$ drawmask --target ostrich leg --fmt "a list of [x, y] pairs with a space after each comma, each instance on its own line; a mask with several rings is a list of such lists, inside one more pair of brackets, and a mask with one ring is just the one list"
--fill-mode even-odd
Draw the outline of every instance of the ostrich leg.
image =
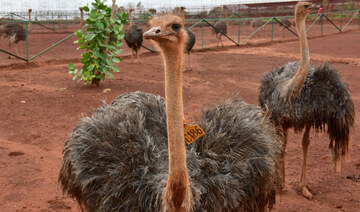
[[305, 177], [306, 179], [306, 166], [307, 152], [310, 140], [309, 139], [309, 134], [311, 126], [312, 125], [306, 125], [306, 128], [303, 137], [302, 141], [303, 155], [303, 161], [301, 179], [300, 184], [302, 191], [302, 195], [307, 198], [311, 200], [313, 196], [310, 192], [306, 186]]
[[131, 52], [131, 63], [133, 64], [134, 51], [131, 47], [132, 54]]
[[281, 189], [284, 189], [285, 185], [285, 153], [287, 141], [287, 128], [285, 131], [285, 129], [283, 130], [284, 134], [284, 144], [283, 149], [281, 155], [280, 172], [282, 179], [281, 185]]
[[137, 59], [137, 63], [140, 64], [139, 55], [138, 51], [136, 51]]
[[191, 57], [190, 56], [190, 52], [188, 52], [188, 69], [187, 70], [191, 71], [192, 70], [190, 61]]
[[222, 47], [224, 47], [222, 40], [222, 35], [220, 33], [220, 39]]

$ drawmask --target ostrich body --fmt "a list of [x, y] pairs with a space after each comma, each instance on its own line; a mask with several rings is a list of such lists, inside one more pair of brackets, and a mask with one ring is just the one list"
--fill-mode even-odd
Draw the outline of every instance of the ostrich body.
[[128, 10], [130, 21], [129, 26], [127, 30], [125, 31], [125, 35], [124, 39], [128, 47], [131, 48], [132, 52], [131, 57], [131, 63], [133, 63], [134, 51], [136, 55], [138, 63], [140, 63], [139, 59], [139, 55], [138, 51], [139, 51], [142, 45], [143, 39], [143, 32], [141, 28], [136, 25], [131, 22], [133, 22], [132, 17], [132, 13], [133, 9], [129, 9], [129, 12]]
[[[329, 147], [331, 151], [336, 172], [340, 172], [341, 160], [348, 155], [348, 149], [351, 144], [349, 134], [354, 122], [354, 107], [348, 87], [341, 79], [337, 71], [327, 63], [323, 66], [314, 67], [310, 65], [309, 52], [305, 29], [305, 23], [306, 15], [316, 8], [313, 4], [305, 2], [301, 2], [297, 4], [295, 11], [296, 25], [299, 34], [301, 59], [300, 62], [292, 62], [280, 67], [275, 68], [274, 70], [265, 74], [262, 78], [259, 90], [259, 104], [264, 108], [269, 108], [271, 112], [276, 125], [281, 126], [285, 132], [292, 127], [298, 133], [305, 129], [302, 141], [303, 155], [303, 161], [300, 185], [304, 196], [310, 199], [314, 196], [309, 191], [305, 183], [307, 150], [310, 141], [309, 136], [310, 129], [313, 128], [317, 131], [325, 130], [325, 125], [327, 128], [327, 134], [330, 139], [330, 143]], [[283, 154], [282, 170], [283, 180], [284, 178], [284, 156]]]
[[241, 100], [229, 100], [212, 109], [205, 109], [199, 124], [206, 134], [190, 145], [185, 145], [184, 136], [182, 92], [182, 56], [187, 33], [183, 30], [183, 20], [177, 15], [161, 15], [150, 20], [151, 29], [144, 34], [145, 38], [151, 39], [158, 45], [163, 57], [165, 66], [165, 99], [151, 94], [139, 92], [123, 94], [111, 103], [95, 110], [91, 117], [83, 118], [67, 140], [64, 149], [64, 157], [59, 178], [64, 192], [75, 198], [86, 211], [234, 211], [264, 211], [274, 203], [277, 189], [276, 183], [279, 181], [278, 160], [282, 145], [281, 138], [269, 119], [260, 108], [247, 104]]
[[284, 25], [279, 24], [279, 26], [281, 30], [283, 33], [283, 37], [285, 36], [284, 32], [285, 32], [284, 28], [286, 27], [289, 28], [293, 26], [295, 26], [295, 22], [289, 20], [285, 18], [283, 18], [279, 21]]
[[252, 29], [260, 27], [264, 24], [263, 23], [261, 19], [253, 19], [250, 23], [250, 29]]
[[280, 23], [280, 27], [283, 28], [283, 26], [284, 25], [285, 26], [289, 28], [292, 26], [295, 26], [295, 23], [290, 21], [291, 20], [285, 19], [287, 18], [283, 18], [279, 21], [283, 24], [283, 25], [282, 26]]
[[[215, 23], [214, 26], [217, 29], [212, 28], [212, 33], [216, 35], [217, 43], [217, 47], [219, 47], [219, 43], [220, 41], [223, 48], [224, 46], [222, 40], [222, 33], [225, 34], [227, 34], [228, 24], [228, 20], [225, 21], [227, 22], [220, 21]], [[227, 9], [225, 12], [225, 20], [227, 17]]]
[[9, 49], [9, 52], [11, 47], [14, 43], [16, 53], [18, 56], [18, 51], [16, 45], [20, 40], [25, 41], [26, 39], [26, 32], [25, 30], [20, 24], [16, 23], [5, 23], [7, 24], [0, 25], [0, 39], [3, 35], [8, 41], [8, 45]]
[[185, 30], [187, 34], [188, 35], [187, 40], [185, 44], [185, 53], [189, 54], [188, 55], [188, 68], [185, 70], [192, 70], [191, 66], [190, 55], [192, 49], [196, 41], [196, 38], [194, 33], [188, 28], [185, 29]]

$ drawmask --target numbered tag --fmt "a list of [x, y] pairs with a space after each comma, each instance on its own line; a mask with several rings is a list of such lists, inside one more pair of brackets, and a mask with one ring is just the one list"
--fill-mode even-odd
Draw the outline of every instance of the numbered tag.
[[189, 126], [189, 122], [186, 118], [184, 121], [184, 131], [185, 141], [189, 144], [190, 144], [205, 134], [203, 130], [197, 125]]

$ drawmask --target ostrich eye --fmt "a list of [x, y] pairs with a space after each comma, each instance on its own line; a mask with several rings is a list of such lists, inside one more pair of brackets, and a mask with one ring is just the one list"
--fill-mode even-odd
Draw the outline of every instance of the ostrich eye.
[[181, 27], [180, 24], [173, 24], [172, 26], [172, 30], [176, 31], [175, 32], [179, 31]]
[[303, 6], [307, 9], [309, 6], [310, 5], [307, 5]]

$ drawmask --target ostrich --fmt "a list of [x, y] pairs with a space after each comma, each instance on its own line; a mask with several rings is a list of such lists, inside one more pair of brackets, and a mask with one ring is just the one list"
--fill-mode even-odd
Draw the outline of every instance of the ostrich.
[[285, 25], [288, 29], [289, 28], [293, 26], [295, 26], [295, 22], [292, 21], [285, 18], [283, 18], [279, 21], [284, 25], [279, 24], [280, 29], [283, 31], [283, 36], [283, 38], [285, 34], [284, 33], [285, 32], [284, 30], [285, 26], [284, 28]]
[[131, 57], [131, 63], [133, 63], [134, 51], [136, 55], [138, 63], [140, 63], [139, 59], [139, 55], [138, 51], [139, 51], [142, 45], [143, 39], [143, 33], [142, 29], [137, 26], [138, 25], [133, 24], [132, 15], [133, 10], [131, 7], [128, 11], [129, 16], [130, 20], [129, 26], [125, 33], [125, 35], [124, 39], [128, 47], [131, 48], [132, 52]]
[[[212, 29], [213, 34], [217, 35], [216, 36], [217, 42], [217, 47], [219, 47], [219, 43], [220, 41], [223, 48], [224, 46], [222, 40], [222, 33], [225, 34], [227, 34], [228, 24], [228, 20], [225, 21], [227, 22], [220, 21], [215, 23], [214, 26], [215, 28]], [[225, 19], [227, 19], [227, 16], [228, 10], [225, 10]]]
[[206, 134], [190, 145], [185, 145], [183, 119], [182, 84], [182, 61], [184, 45], [187, 36], [182, 18], [176, 15], [165, 14], [153, 18], [150, 22], [152, 28], [143, 34], [145, 38], [153, 40], [161, 51], [165, 66], [165, 99], [151, 94], [139, 92], [123, 94], [111, 103], [95, 110], [91, 117], [85, 117], [77, 126], [67, 140], [64, 149], [64, 156], [59, 177], [63, 190], [78, 201], [82, 208], [88, 211], [233, 211], [264, 211], [274, 204], [276, 191], [281, 180], [278, 172], [280, 155], [282, 148], [282, 138], [270, 120], [268, 115], [259, 107], [247, 104], [243, 100], [231, 99], [212, 109], [204, 109], [201, 120], [199, 124]]
[[279, 21], [284, 25], [279, 24], [280, 27], [283, 28], [283, 25], [289, 28], [292, 26], [295, 26], [295, 23], [285, 18], [283, 18]]
[[[249, 28], [251, 31], [262, 26], [263, 24], [262, 20], [260, 19], [254, 19], [252, 20], [251, 21], [249, 27]], [[255, 38], [255, 35], [254, 36]]]
[[[17, 55], [19, 55], [18, 52], [16, 45], [16, 43], [17, 43], [22, 40], [25, 41], [26, 39], [26, 32], [25, 30], [20, 24], [16, 23], [5, 23], [7, 24], [0, 25], [0, 38], [3, 36], [8, 40], [9, 52], [11, 47], [14, 43], [16, 54]], [[9, 59], [11, 58], [9, 55]]]
[[[185, 53], [189, 54], [188, 55], [188, 68], [184, 69], [187, 70], [192, 70], [190, 63], [190, 54], [193, 47], [196, 41], [196, 39], [195, 35], [189, 28], [185, 28], [185, 30], [187, 34], [187, 39], [185, 43]], [[181, 7], [180, 9], [181, 15], [183, 19], [184, 23], [185, 23], [184, 7]]]
[[[272, 113], [276, 125], [281, 126], [285, 132], [285, 137], [288, 129], [293, 127], [296, 133], [300, 133], [305, 127], [305, 131], [302, 139], [303, 161], [300, 185], [302, 191], [302, 195], [311, 200], [313, 196], [309, 191], [305, 183], [307, 150], [310, 141], [309, 136], [310, 129], [313, 128], [317, 131], [325, 130], [325, 125], [327, 125], [327, 133], [330, 140], [330, 148], [336, 172], [340, 172], [341, 160], [347, 157], [351, 139], [349, 134], [354, 124], [354, 107], [347, 84], [342, 81], [337, 71], [327, 63], [323, 66], [314, 67], [310, 65], [310, 61], [308, 45], [305, 28], [306, 15], [318, 8], [314, 5], [307, 2], [300, 2], [296, 5], [295, 14], [296, 26], [300, 40], [300, 52], [301, 58], [300, 62], [291, 62], [283, 66], [275, 68], [274, 70], [265, 74], [262, 78], [259, 90], [259, 104], [264, 108], [269, 108]], [[284, 179], [285, 170], [284, 165], [284, 154], [282, 157], [282, 174]]]

